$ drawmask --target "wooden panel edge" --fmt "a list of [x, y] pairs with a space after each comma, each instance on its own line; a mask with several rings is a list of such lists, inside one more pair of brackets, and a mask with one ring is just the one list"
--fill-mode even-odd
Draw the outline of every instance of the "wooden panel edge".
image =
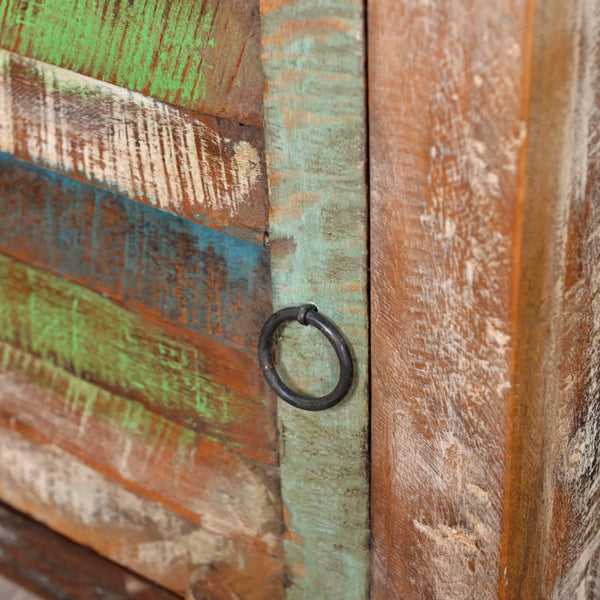
[[[367, 224], [364, 43], [364, 2], [357, 0], [262, 0], [263, 67], [267, 78], [264, 113], [270, 196], [270, 246], [272, 253], [273, 305], [275, 309], [312, 302], [339, 326], [351, 343], [358, 379], [349, 397], [338, 406], [322, 413], [304, 413], [280, 401], [278, 405], [281, 457], [282, 489], [287, 536], [285, 547], [289, 599], [363, 600], [368, 596], [369, 578], [368, 386], [367, 382], [368, 344], [366, 228]], [[316, 394], [335, 384], [335, 363], [323, 338], [308, 331], [303, 339], [292, 326], [282, 331], [280, 369], [283, 365], [298, 388]]]
[[589, 598], [597, 596], [599, 583], [597, 565], [600, 554], [600, 514], [597, 499], [600, 447], [598, 434], [600, 353], [599, 264], [600, 197], [597, 184], [600, 172], [598, 151], [600, 120], [600, 51], [598, 45], [600, 6], [591, 0], [549, 0], [532, 6], [533, 33], [530, 78], [529, 136], [523, 206], [523, 249], [520, 269], [519, 318], [514, 389], [513, 424], [505, 525], [502, 598]]

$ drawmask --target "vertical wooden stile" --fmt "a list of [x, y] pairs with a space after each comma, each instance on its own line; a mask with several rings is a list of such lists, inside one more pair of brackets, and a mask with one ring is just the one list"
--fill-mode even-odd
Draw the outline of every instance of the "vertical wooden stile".
[[[312, 302], [339, 326], [350, 341], [356, 362], [357, 382], [350, 396], [338, 406], [322, 413], [305, 413], [280, 402], [278, 408], [281, 456], [282, 491], [287, 532], [284, 544], [289, 585], [286, 596], [291, 599], [364, 600], [368, 594], [368, 520], [367, 432], [368, 426], [367, 385], [368, 338], [367, 331], [365, 131], [364, 16], [361, 0], [262, 0], [261, 5], [263, 56], [266, 84], [264, 113], [270, 197], [270, 246], [272, 253], [273, 305], [275, 309]], [[321, 382], [331, 385], [337, 377], [325, 345], [318, 337], [300, 338], [292, 327], [282, 332], [282, 359], [300, 389], [318, 394]]]
[[407, 598], [592, 598], [598, 595], [597, 558], [600, 550], [598, 397], [599, 351], [598, 265], [600, 261], [598, 175], [598, 42], [600, 7], [594, 0], [466, 1], [369, 0], [369, 86], [371, 173], [373, 431], [372, 438], [373, 599]]
[[503, 555], [507, 583], [504, 597], [516, 600], [531, 597], [562, 599], [599, 597], [598, 558], [600, 554], [600, 438], [599, 433], [600, 391], [600, 194], [597, 187], [600, 175], [600, 44], [600, 4], [593, 0], [548, 0], [536, 4], [531, 69], [529, 135], [523, 206], [523, 248], [520, 268], [519, 313], [514, 381], [513, 429], [508, 478]]

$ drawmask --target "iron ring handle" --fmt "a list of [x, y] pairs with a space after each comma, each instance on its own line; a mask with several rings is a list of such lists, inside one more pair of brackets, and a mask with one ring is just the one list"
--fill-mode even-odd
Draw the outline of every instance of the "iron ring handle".
[[[347, 343], [338, 328], [328, 319], [317, 311], [316, 305], [308, 304], [302, 306], [285, 308], [273, 314], [265, 323], [261, 331], [258, 344], [258, 355], [260, 368], [267, 382], [277, 395], [290, 404], [300, 409], [311, 411], [321, 411], [332, 407], [339, 403], [348, 393], [353, 381], [354, 371], [352, 358]], [[296, 393], [284, 383], [277, 372], [274, 362], [273, 353], [273, 342], [275, 333], [278, 327], [288, 321], [296, 321], [305, 326], [310, 325], [316, 327], [328, 340], [335, 351], [339, 361], [340, 369], [340, 376], [337, 384], [331, 392], [318, 398], [314, 398]]]

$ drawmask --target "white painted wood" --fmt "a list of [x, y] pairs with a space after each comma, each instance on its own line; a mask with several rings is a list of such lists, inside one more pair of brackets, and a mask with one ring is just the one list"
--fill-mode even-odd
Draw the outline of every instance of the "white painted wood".
[[217, 119], [160, 102], [144, 95], [8, 52], [0, 49], [0, 152], [13, 154], [18, 158], [94, 183], [156, 207], [214, 227], [236, 226], [259, 232], [261, 241], [265, 226], [266, 212], [262, 150], [249, 128], [222, 123]]

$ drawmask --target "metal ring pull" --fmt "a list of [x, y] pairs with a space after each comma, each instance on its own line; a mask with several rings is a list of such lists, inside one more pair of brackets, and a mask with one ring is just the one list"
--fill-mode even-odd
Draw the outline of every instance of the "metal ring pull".
[[[283, 400], [300, 409], [311, 411], [321, 411], [332, 407], [341, 401], [346, 395], [350, 389], [353, 381], [353, 362], [348, 346], [342, 334], [332, 322], [318, 312], [316, 306], [308, 304], [303, 306], [285, 308], [273, 314], [266, 322], [261, 331], [258, 344], [258, 353], [260, 368], [266, 380], [270, 386]], [[310, 325], [315, 327], [324, 334], [334, 349], [338, 358], [340, 367], [340, 376], [337, 385], [329, 394], [316, 398], [301, 395], [289, 388], [282, 380], [276, 370], [273, 355], [273, 341], [276, 330], [282, 324], [291, 321], [296, 321], [305, 326]]]

